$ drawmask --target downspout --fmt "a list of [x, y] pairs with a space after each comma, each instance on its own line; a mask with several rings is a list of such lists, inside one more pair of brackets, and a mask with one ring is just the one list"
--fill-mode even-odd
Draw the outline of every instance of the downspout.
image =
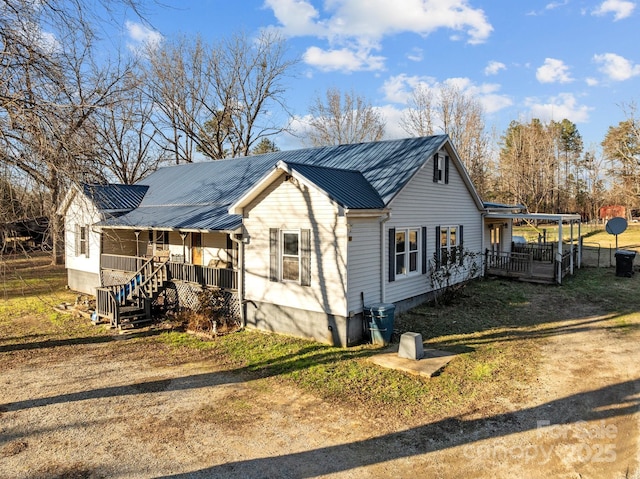
[[387, 221], [391, 218], [391, 213], [386, 211], [386, 214], [380, 217], [379, 221], [380, 225], [380, 255], [381, 267], [380, 271], [381, 291], [381, 297], [380, 302], [385, 304], [386, 300], [386, 281], [384, 271], [384, 267], [387, 257], [384, 246], [385, 244], [385, 230], [384, 226]]
[[[480, 230], [481, 232], [481, 246], [480, 255], [481, 269], [481, 273], [480, 277], [484, 277], [486, 272], [485, 257], [486, 259], [485, 252], [485, 220], [487, 212], [482, 212], [480, 216], [481, 226]], [[502, 239], [499, 240], [502, 242]]]
[[237, 260], [238, 268], [238, 298], [240, 306], [240, 311], [242, 329], [246, 327], [246, 317], [245, 313], [244, 292], [244, 242], [242, 238], [240, 239], [235, 238], [234, 233], [229, 233], [229, 237], [230, 237], [232, 241], [238, 244], [238, 262]]

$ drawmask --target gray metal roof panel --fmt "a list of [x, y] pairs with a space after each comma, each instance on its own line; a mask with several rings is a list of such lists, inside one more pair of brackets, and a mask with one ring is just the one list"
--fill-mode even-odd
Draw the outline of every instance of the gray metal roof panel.
[[[257, 183], [280, 161], [292, 164], [322, 167], [335, 171], [307, 170], [314, 177], [313, 181], [335, 199], [349, 207], [379, 205], [374, 198], [376, 193], [382, 202], [382, 206], [387, 205], [421, 167], [444, 143], [448, 137], [444, 135], [424, 137], [283, 151], [241, 158], [193, 163], [161, 168], [137, 184], [149, 187], [138, 208], [161, 207], [153, 210], [153, 227], [181, 228], [198, 228], [184, 220], [177, 221], [180, 212], [171, 212], [172, 208], [189, 207], [210, 209], [224, 216], [228, 207]], [[134, 225], [133, 220], [142, 222], [138, 226], [150, 226], [143, 216], [134, 211], [117, 219], [111, 219], [109, 224], [127, 226], [125, 220]], [[351, 192], [345, 182], [347, 177], [357, 183], [364, 197], [358, 198], [355, 191]], [[218, 221], [211, 217], [204, 221], [196, 214], [192, 219], [196, 225], [217, 225]], [[219, 223], [228, 224], [230, 219], [221, 217]], [[358, 176], [344, 172], [349, 170], [359, 172]]]
[[200, 206], [174, 206], [166, 207], [162, 206], [140, 207], [120, 217], [109, 218], [98, 224], [102, 226], [127, 227], [145, 229], [189, 229], [213, 231], [232, 231], [241, 226], [241, 215], [229, 215], [227, 206], [202, 205]]
[[289, 168], [311, 182], [319, 188], [327, 193], [329, 197], [340, 205], [346, 208], [359, 209], [370, 209], [383, 208], [385, 205], [377, 192], [364, 177], [359, 171], [316, 166], [297, 163], [286, 163]]
[[88, 197], [92, 199], [98, 209], [103, 210], [131, 210], [138, 207], [149, 187], [145, 185], [104, 184], [82, 184], [83, 193]]

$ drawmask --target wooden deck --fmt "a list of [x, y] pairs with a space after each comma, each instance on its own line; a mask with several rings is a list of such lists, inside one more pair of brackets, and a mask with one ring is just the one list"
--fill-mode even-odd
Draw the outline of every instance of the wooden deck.
[[[563, 254], [561, 262], [548, 259], [549, 255], [533, 251], [525, 253], [518, 252], [504, 253], [494, 253], [487, 251], [485, 253], [485, 275], [513, 278], [521, 281], [538, 283], [551, 284], [560, 283], [564, 277], [571, 273], [571, 253], [568, 251]], [[574, 267], [576, 264], [576, 258], [574, 255]]]

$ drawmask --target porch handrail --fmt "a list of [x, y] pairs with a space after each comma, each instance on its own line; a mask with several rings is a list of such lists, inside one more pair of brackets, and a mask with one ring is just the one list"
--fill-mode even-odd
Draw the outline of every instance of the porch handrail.
[[96, 290], [96, 311], [99, 317], [104, 317], [109, 319], [112, 325], [116, 325], [119, 324], [120, 312], [119, 306], [114, 293], [111, 287], [98, 287]]
[[237, 289], [237, 271], [227, 268], [214, 268], [186, 263], [172, 262], [167, 262], [171, 279], [199, 284], [203, 286], [210, 286], [228, 289]]
[[533, 268], [533, 255], [530, 253], [506, 252], [493, 252], [487, 249], [485, 252], [485, 267], [487, 270], [492, 269], [496, 269], [506, 271], [531, 275]]
[[147, 259], [143, 257], [123, 255], [105, 254], [101, 254], [101, 268], [106, 269], [119, 270], [117, 271], [136, 272]]

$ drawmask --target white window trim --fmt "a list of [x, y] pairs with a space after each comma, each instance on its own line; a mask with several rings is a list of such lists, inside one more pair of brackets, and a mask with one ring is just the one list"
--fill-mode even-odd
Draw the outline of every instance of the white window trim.
[[[394, 247], [394, 268], [396, 268], [395, 275], [396, 280], [412, 277], [421, 274], [421, 257], [422, 253], [421, 249], [422, 233], [422, 227], [405, 227], [395, 228], [396, 235], [399, 233], [404, 233], [405, 237], [405, 242], [406, 248], [404, 252], [400, 253], [397, 252], [397, 244], [394, 240], [393, 249]], [[400, 254], [404, 254], [404, 273], [399, 273], [397, 270], [397, 256]], [[412, 231], [415, 231], [417, 235], [416, 244], [416, 250], [410, 250], [410, 242], [409, 238]], [[416, 253], [417, 256], [416, 261], [416, 268], [414, 271], [410, 271], [410, 257], [411, 253]]]
[[[87, 225], [79, 225], [78, 232], [77, 231], [78, 237], [78, 251], [76, 252], [76, 256], [85, 256], [86, 258], [87, 252], [89, 238], [88, 236], [89, 229]], [[84, 234], [84, 240], [83, 237], [83, 232]]]
[[438, 164], [437, 166], [438, 178], [437, 183], [440, 184], [445, 184], [445, 155], [441, 154], [438, 154], [437, 157]]
[[[460, 244], [459, 225], [440, 225], [440, 233], [441, 237], [437, 239], [438, 245], [441, 251], [441, 258], [442, 256], [442, 250], [446, 249], [449, 254], [452, 248], [458, 248]], [[446, 230], [447, 236], [447, 246], [442, 246], [442, 235]], [[456, 234], [455, 235], [455, 244], [450, 244], [451, 240], [451, 229], [455, 229]]]
[[[280, 281], [287, 283], [295, 283], [300, 284], [302, 279], [302, 258], [301, 243], [302, 239], [301, 230], [297, 229], [289, 229], [285, 230], [280, 230], [280, 246], [278, 254], [279, 254], [280, 272]], [[298, 270], [297, 279], [284, 279], [284, 260], [285, 256], [290, 257], [297, 257], [298, 263]], [[284, 240], [285, 234], [295, 234], [298, 238], [298, 251], [297, 255], [286, 255], [284, 251], [285, 247], [285, 242]]]

